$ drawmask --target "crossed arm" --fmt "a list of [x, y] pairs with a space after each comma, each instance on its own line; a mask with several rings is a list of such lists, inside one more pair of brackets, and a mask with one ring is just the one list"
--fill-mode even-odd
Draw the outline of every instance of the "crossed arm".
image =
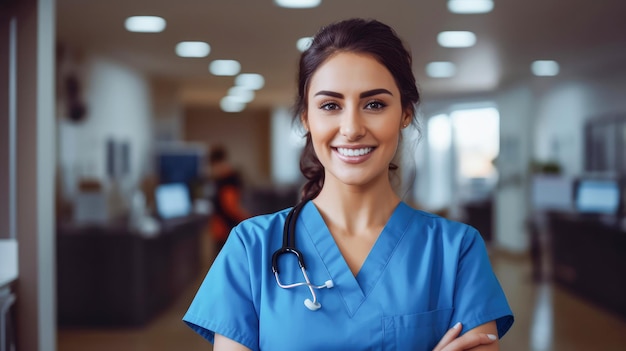
[[[499, 347], [497, 339], [497, 329], [495, 321], [491, 321], [475, 328], [469, 331], [462, 336], [458, 336], [462, 330], [462, 325], [459, 323], [445, 334], [433, 351], [498, 351]], [[248, 348], [228, 338], [218, 334], [215, 334], [214, 346], [213, 351], [251, 351]]]

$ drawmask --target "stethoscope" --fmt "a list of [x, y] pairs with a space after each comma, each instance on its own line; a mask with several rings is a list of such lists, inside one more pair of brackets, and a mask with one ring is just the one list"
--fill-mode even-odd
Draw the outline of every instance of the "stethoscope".
[[[282, 247], [274, 252], [272, 258], [272, 270], [276, 279], [278, 286], [285, 289], [301, 286], [307, 286], [311, 292], [313, 300], [308, 298], [304, 300], [304, 304], [310, 311], [315, 311], [321, 308], [321, 305], [317, 299], [315, 289], [331, 288], [335, 285], [332, 280], [328, 280], [322, 285], [315, 285], [311, 283], [306, 270], [302, 253], [295, 247], [295, 232], [296, 220], [301, 210], [308, 201], [302, 201], [291, 209], [286, 218], [283, 230], [283, 240]], [[297, 258], [299, 266], [302, 272], [305, 282], [283, 285], [279, 279], [278, 260], [279, 256], [287, 253], [294, 254]]]

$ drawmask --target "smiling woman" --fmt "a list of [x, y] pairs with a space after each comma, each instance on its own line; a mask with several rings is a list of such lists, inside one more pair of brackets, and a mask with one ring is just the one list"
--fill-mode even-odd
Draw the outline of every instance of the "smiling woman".
[[214, 350], [422, 350], [427, 351], [498, 350], [497, 339], [505, 334], [513, 323], [513, 316], [499, 283], [492, 270], [481, 235], [472, 227], [411, 208], [401, 200], [392, 187], [391, 174], [401, 166], [396, 159], [403, 129], [414, 123], [419, 94], [411, 68], [411, 56], [392, 28], [375, 20], [350, 19], [323, 27], [301, 56], [295, 119], [304, 126], [306, 144], [301, 160], [301, 170], [307, 181], [302, 190], [302, 201], [293, 208], [245, 220], [232, 231], [184, 317], [189, 326], [214, 344]]

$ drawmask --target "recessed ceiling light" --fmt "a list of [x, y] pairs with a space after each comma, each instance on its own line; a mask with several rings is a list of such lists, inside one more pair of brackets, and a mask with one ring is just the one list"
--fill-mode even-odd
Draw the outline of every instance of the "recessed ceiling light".
[[443, 47], [453, 48], [468, 47], [473, 46], [476, 42], [476, 36], [473, 32], [467, 31], [445, 31], [438, 34], [437, 39], [438, 43]]
[[236, 101], [244, 103], [248, 103], [250, 102], [254, 99], [255, 95], [254, 90], [250, 90], [240, 86], [235, 86], [231, 88], [230, 88], [227, 95], [231, 97]]
[[261, 89], [264, 85], [265, 81], [262, 75], [254, 73], [245, 73], [238, 75], [235, 79], [235, 84], [244, 88], [252, 90], [256, 90]]
[[454, 63], [445, 61], [436, 61], [429, 63], [426, 67], [426, 71], [427, 75], [433, 78], [446, 78], [454, 76], [456, 73], [456, 66]]
[[229, 96], [225, 96], [227, 97], [222, 98], [220, 102], [220, 106], [223, 111], [226, 112], [230, 112], [232, 113], [236, 112], [240, 112], [244, 110], [247, 104], [237, 101], [233, 97]]
[[531, 70], [535, 76], [554, 76], [558, 75], [560, 69], [559, 65], [556, 61], [550, 60], [536, 60], [531, 65]]
[[448, 8], [450, 12], [460, 14], [478, 14], [487, 13], [493, 10], [494, 4], [492, 0], [448, 0]]
[[288, 8], [313, 8], [318, 6], [321, 4], [321, 0], [274, 0], [274, 1], [278, 6]]
[[210, 52], [210, 46], [207, 42], [193, 41], [185, 41], [177, 44], [176, 47], [176, 55], [183, 57], [199, 57], [199, 58], [208, 56]]
[[313, 38], [311, 37], [304, 37], [297, 40], [296, 46], [299, 51], [302, 52], [306, 51], [310, 46], [313, 40]]
[[162, 32], [166, 26], [166, 22], [163, 18], [155, 16], [130, 16], [125, 21], [125, 28], [129, 31], [134, 32], [153, 33]]
[[234, 76], [238, 74], [241, 70], [241, 66], [239, 62], [235, 60], [215, 60], [210, 63], [209, 67], [209, 71], [213, 74], [217, 76]]

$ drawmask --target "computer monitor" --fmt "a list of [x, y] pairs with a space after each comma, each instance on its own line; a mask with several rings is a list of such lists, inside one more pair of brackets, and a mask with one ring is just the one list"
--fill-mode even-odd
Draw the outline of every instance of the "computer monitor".
[[189, 152], [182, 151], [167, 153], [162, 153], [157, 156], [157, 162], [159, 178], [164, 183], [186, 183], [188, 184], [196, 180], [200, 176], [202, 156], [193, 150]]
[[576, 189], [575, 206], [577, 211], [581, 213], [605, 215], [617, 215], [620, 205], [620, 186], [619, 182], [615, 180], [595, 179], [580, 179], [577, 183]]
[[570, 211], [573, 209], [574, 189], [574, 179], [570, 177], [558, 175], [536, 175], [532, 177], [531, 192], [531, 203], [534, 210], [543, 211], [549, 211], [553, 210], [560, 211]]
[[191, 215], [192, 207], [191, 200], [188, 188], [185, 183], [170, 183], [168, 184], [163, 184], [158, 186], [155, 191], [155, 198], [158, 216], [162, 219], [169, 219]]

